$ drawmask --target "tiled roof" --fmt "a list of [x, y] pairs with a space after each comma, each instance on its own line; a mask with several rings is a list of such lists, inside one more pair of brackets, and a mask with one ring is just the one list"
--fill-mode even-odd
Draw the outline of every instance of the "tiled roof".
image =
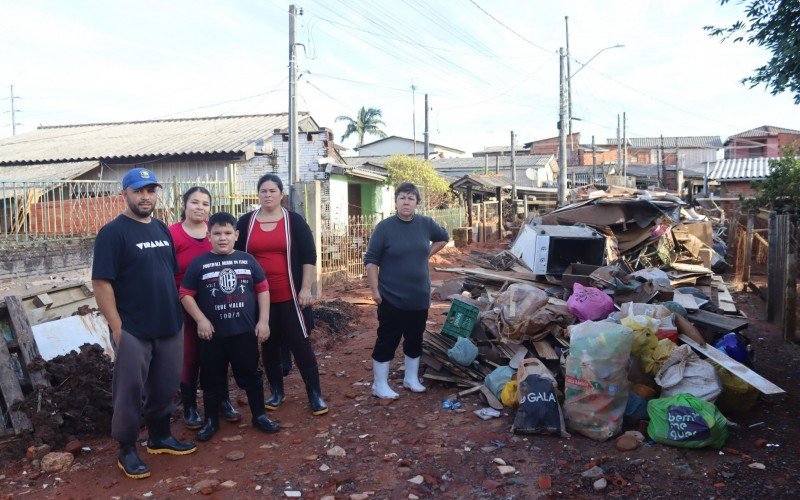
[[[270, 140], [276, 129], [284, 131], [288, 128], [288, 113], [273, 114], [107, 123], [41, 127], [31, 132], [0, 140], [0, 164], [19, 163], [35, 163], [97, 159], [110, 159], [197, 154], [222, 154], [240, 153], [254, 149], [258, 142]], [[299, 128], [303, 131], [316, 131], [319, 127], [308, 113], [299, 113]]]
[[796, 134], [800, 135], [800, 130], [796, 130], [766, 125], [735, 134], [729, 137], [728, 140], [735, 138], [749, 138], [762, 137], [775, 136], [782, 133], [791, 134]]
[[[719, 149], [723, 147], [721, 140], [719, 136], [689, 136], [687, 137], [663, 137], [663, 144], [665, 148], [690, 148]], [[640, 137], [638, 138], [627, 138], [629, 147], [636, 148], [654, 149], [662, 147], [662, 137]], [[607, 145], [617, 145], [617, 139], [615, 138], [607, 138]]]

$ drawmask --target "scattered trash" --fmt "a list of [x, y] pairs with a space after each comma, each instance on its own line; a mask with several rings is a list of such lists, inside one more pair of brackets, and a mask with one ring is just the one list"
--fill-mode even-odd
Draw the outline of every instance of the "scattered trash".
[[493, 418], [497, 418], [501, 416], [501, 412], [490, 407], [487, 407], [476, 410], [474, 410], [473, 413], [483, 420], [489, 420]]
[[459, 409], [463, 406], [462, 405], [460, 401], [454, 401], [444, 400], [442, 404], [442, 408], [455, 410]]

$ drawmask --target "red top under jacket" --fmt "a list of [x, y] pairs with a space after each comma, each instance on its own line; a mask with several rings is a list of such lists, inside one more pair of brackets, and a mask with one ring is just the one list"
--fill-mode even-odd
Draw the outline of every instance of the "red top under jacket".
[[200, 241], [187, 234], [180, 221], [168, 227], [172, 236], [174, 248], [176, 253], [179, 271], [175, 276], [176, 286], [180, 287], [184, 274], [192, 260], [198, 256], [210, 251], [212, 247], [210, 242], [207, 237]]
[[275, 228], [270, 231], [264, 231], [261, 227], [261, 223], [256, 220], [248, 244], [248, 250], [255, 258], [262, 267], [269, 283], [270, 303], [284, 302], [295, 299], [292, 295], [289, 278], [285, 224], [283, 218], [276, 222]]

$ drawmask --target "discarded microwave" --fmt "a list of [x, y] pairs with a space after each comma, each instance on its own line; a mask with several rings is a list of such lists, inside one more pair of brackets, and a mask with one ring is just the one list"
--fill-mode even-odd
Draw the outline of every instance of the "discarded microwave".
[[584, 226], [541, 225], [533, 222], [523, 225], [511, 249], [512, 253], [519, 258], [537, 275], [562, 275], [568, 266], [573, 263], [579, 263], [600, 266], [604, 265], [606, 244], [606, 237], [594, 229]]

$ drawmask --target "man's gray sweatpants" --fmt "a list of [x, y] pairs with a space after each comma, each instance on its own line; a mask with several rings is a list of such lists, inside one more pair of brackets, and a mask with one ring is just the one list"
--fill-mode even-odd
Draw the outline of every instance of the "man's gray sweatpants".
[[175, 410], [174, 397], [179, 385], [182, 366], [183, 348], [182, 330], [171, 336], [152, 340], [140, 339], [123, 330], [120, 342], [115, 347], [116, 356], [113, 373], [112, 392], [113, 413], [112, 422], [112, 437], [120, 443], [132, 443], [136, 441], [141, 424], [142, 413], [146, 422], [170, 415]]

